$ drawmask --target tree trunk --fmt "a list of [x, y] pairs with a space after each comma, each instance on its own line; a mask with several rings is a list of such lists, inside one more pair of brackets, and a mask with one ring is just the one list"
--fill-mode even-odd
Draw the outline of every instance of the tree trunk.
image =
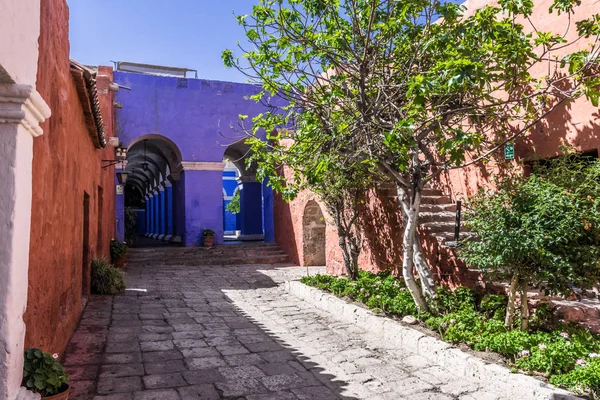
[[510, 286], [510, 290], [508, 300], [507, 308], [506, 312], [505, 325], [508, 329], [512, 329], [514, 318], [517, 289], [519, 285], [519, 277], [516, 273], [512, 278]]
[[334, 220], [336, 225], [338, 236], [338, 242], [341, 249], [345, 268], [349, 278], [355, 281], [358, 277], [358, 257], [360, 249], [353, 249], [349, 242], [352, 240], [348, 238], [351, 232], [347, 232], [342, 225], [341, 218], [343, 218], [338, 210], [334, 210]]
[[414, 251], [416, 236], [416, 230], [418, 222], [418, 213], [420, 202], [420, 193], [415, 193], [412, 200], [408, 198], [403, 188], [398, 187], [399, 197], [399, 201], [404, 202], [402, 209], [404, 216], [403, 255], [403, 259], [402, 274], [408, 289], [415, 302], [419, 312], [428, 312], [428, 306], [421, 290], [414, 277]]
[[528, 330], [529, 318], [529, 312], [527, 292], [528, 286], [525, 281], [521, 286], [521, 330], [525, 331]]
[[413, 258], [415, 266], [420, 278], [421, 286], [423, 295], [429, 300], [433, 299], [436, 291], [436, 283], [431, 271], [431, 269], [426, 260], [423, 253], [420, 240], [418, 233], [416, 233], [414, 242], [413, 247]]

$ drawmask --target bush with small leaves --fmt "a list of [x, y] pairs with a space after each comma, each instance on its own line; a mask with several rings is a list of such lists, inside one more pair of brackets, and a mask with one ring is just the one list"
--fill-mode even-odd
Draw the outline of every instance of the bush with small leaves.
[[115, 267], [105, 259], [95, 259], [92, 261], [91, 276], [91, 289], [93, 293], [105, 295], [115, 295], [123, 292], [126, 288], [125, 279], [125, 273], [120, 269]]
[[578, 365], [572, 370], [565, 374], [552, 376], [549, 381], [555, 385], [564, 387], [580, 395], [589, 393], [591, 400], [600, 399], [600, 355], [596, 353], [591, 353], [585, 358], [578, 359], [576, 363]]
[[65, 372], [62, 365], [58, 360], [58, 354], [51, 355], [36, 348], [30, 348], [24, 354], [23, 380], [22, 385], [33, 392], [38, 393], [43, 397], [51, 396], [62, 392], [66, 390], [69, 380], [69, 376]]
[[126, 254], [128, 250], [128, 248], [126, 244], [118, 240], [113, 238], [110, 243], [110, 253], [111, 261], [114, 262], [118, 259]]

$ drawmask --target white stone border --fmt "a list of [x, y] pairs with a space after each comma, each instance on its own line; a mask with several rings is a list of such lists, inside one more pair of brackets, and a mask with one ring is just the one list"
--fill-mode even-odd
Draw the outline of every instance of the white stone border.
[[467, 378], [471, 381], [479, 381], [482, 385], [494, 388], [497, 394], [509, 399], [530, 400], [574, 400], [580, 398], [570, 393], [526, 375], [511, 373], [509, 369], [496, 364], [489, 363], [475, 356], [465, 352], [445, 342], [426, 335], [389, 318], [376, 315], [367, 309], [356, 306], [321, 290], [303, 284], [297, 281], [287, 281], [284, 285], [285, 291], [311, 304], [317, 308], [330, 312], [335, 318], [341, 321], [354, 324], [408, 351], [422, 356], [443, 367], [458, 376]]

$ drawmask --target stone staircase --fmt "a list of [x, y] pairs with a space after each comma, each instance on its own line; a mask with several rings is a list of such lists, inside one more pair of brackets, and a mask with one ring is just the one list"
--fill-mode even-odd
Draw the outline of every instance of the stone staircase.
[[129, 250], [127, 257], [127, 265], [138, 264], [194, 266], [211, 265], [274, 264], [290, 264], [289, 256], [279, 248], [276, 244], [264, 243], [253, 243], [251, 244], [233, 244], [221, 245], [210, 248], [198, 247], [180, 247], [134, 248]]
[[[423, 189], [423, 193], [419, 216], [420, 220], [420, 227], [437, 240], [442, 246], [455, 246], [454, 237], [457, 205], [452, 200], [449, 196], [443, 194], [441, 190], [428, 187]], [[388, 197], [397, 198], [397, 193], [395, 184], [387, 182], [380, 184], [378, 191], [380, 194]], [[468, 234], [461, 225], [461, 237]]]

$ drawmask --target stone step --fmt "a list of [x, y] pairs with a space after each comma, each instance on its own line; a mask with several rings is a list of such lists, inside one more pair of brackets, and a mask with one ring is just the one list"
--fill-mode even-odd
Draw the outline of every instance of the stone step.
[[429, 231], [433, 233], [444, 233], [448, 232], [454, 234], [455, 225], [455, 221], [435, 221], [433, 222], [425, 222], [420, 225], [425, 228]]
[[421, 204], [420, 208], [420, 212], [424, 213], [425, 212], [431, 212], [431, 213], [448, 211], [451, 212], [456, 212], [456, 204], [452, 203], [448, 204]]
[[428, 222], [442, 222], [440, 221], [454, 222], [456, 218], [456, 213], [448, 211], [440, 211], [436, 212], [420, 212], [419, 216], [419, 220], [423, 223]]
[[423, 205], [428, 204], [453, 204], [452, 200], [449, 196], [431, 195], [424, 195], [421, 200], [421, 204]]

